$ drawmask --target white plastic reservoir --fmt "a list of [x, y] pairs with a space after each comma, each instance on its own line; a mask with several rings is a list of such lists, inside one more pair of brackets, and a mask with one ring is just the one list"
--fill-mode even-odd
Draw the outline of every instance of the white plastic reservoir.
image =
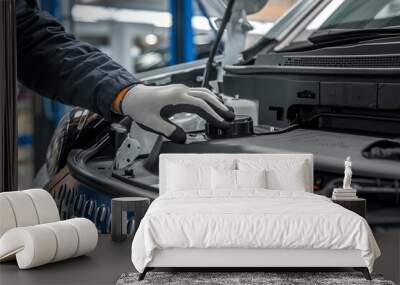
[[258, 125], [259, 109], [259, 104], [257, 100], [241, 99], [238, 94], [234, 97], [227, 96], [223, 95], [223, 99], [226, 105], [231, 107], [233, 108], [236, 115], [246, 115], [251, 117], [253, 121], [253, 125], [256, 126]]

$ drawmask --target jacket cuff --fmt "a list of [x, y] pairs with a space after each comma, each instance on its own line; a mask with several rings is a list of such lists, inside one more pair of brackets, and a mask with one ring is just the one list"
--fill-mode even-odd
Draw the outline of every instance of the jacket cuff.
[[96, 102], [97, 112], [103, 116], [107, 121], [112, 121], [113, 114], [112, 105], [114, 100], [118, 94], [126, 88], [134, 85], [139, 84], [139, 81], [130, 74], [122, 74], [117, 77], [107, 77], [107, 79], [102, 81], [102, 87], [100, 88], [95, 100]]
[[114, 99], [112, 103], [112, 111], [118, 114], [122, 114], [121, 104], [130, 89], [131, 88], [127, 87], [123, 89], [122, 88], [122, 92], [121, 90]]

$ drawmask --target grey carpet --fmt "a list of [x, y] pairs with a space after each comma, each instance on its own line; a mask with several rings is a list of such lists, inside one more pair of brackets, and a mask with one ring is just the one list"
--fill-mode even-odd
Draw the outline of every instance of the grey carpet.
[[360, 284], [377, 285], [395, 285], [395, 283], [383, 279], [381, 276], [373, 275], [373, 281], [366, 280], [361, 273], [357, 272], [277, 272], [279, 273], [271, 272], [148, 272], [144, 280], [138, 281], [138, 273], [133, 273], [123, 274], [117, 282], [117, 285], [138, 285], [154, 284], [161, 285], [165, 284], [178, 285], [194, 284], [233, 285], [257, 284], [276, 285], [295, 285], [299, 284], [336, 285], [356, 285]]

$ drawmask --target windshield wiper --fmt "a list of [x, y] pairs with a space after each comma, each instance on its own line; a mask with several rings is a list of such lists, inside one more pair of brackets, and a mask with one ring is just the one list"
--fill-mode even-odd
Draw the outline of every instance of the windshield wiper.
[[357, 43], [363, 41], [371, 40], [375, 39], [392, 37], [396, 36], [400, 36], [400, 28], [393, 27], [395, 28], [367, 29], [330, 29], [318, 30], [311, 34], [307, 42], [302, 42], [294, 43], [287, 47], [278, 51], [281, 52], [292, 52], [313, 50], [321, 48], [337, 46]]
[[318, 30], [311, 34], [311, 36], [307, 39], [312, 43], [316, 44], [336, 42], [340, 41], [355, 42], [363, 40], [374, 39], [384, 37], [396, 36], [400, 35], [400, 28], [382, 28], [380, 29], [328, 29]]

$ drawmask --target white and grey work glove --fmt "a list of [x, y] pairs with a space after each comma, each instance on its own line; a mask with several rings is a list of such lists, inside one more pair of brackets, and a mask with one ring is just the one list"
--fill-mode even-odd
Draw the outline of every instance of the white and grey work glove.
[[128, 91], [121, 104], [121, 110], [123, 114], [129, 116], [140, 126], [146, 130], [160, 134], [170, 139], [175, 142], [182, 143], [186, 142], [186, 135], [183, 129], [169, 120], [174, 114], [185, 112], [197, 114], [211, 124], [221, 128], [226, 128], [230, 125], [224, 120], [232, 121], [235, 116], [212, 92], [205, 88], [190, 88], [181, 84], [177, 84], [162, 86], [148, 86], [140, 84], [133, 87]]

